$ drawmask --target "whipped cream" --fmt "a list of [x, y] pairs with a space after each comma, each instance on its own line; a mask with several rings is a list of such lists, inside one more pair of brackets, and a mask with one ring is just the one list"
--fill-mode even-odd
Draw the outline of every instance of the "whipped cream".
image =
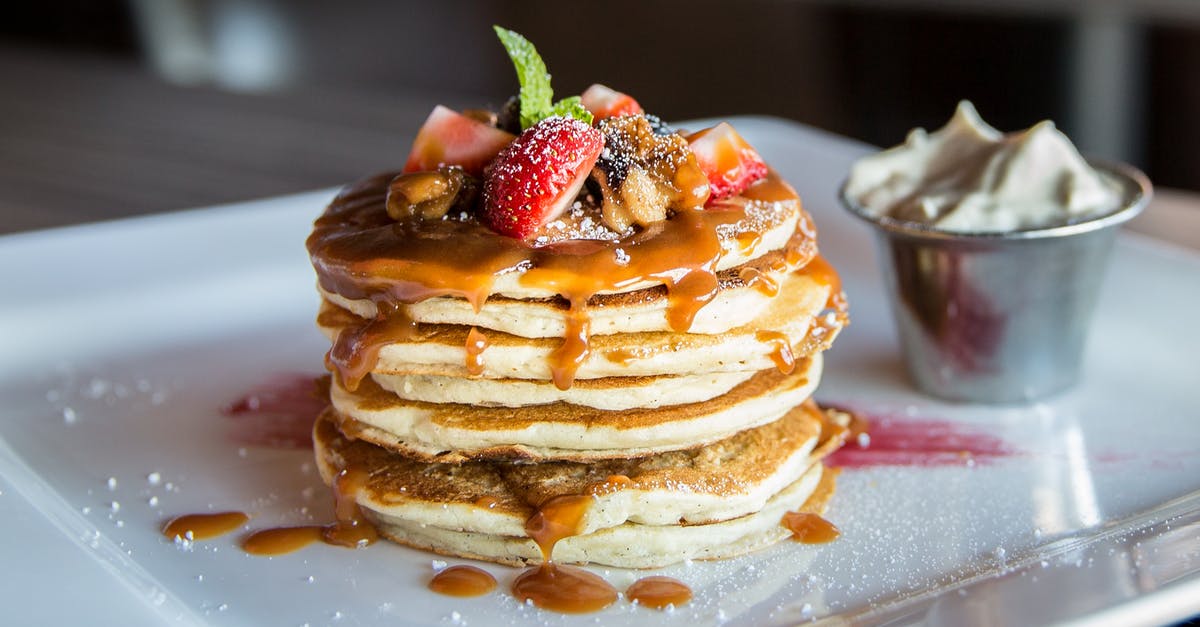
[[961, 101], [950, 122], [932, 134], [918, 128], [910, 132], [905, 143], [855, 162], [845, 189], [847, 197], [856, 202], [871, 215], [884, 216], [955, 232], [996, 232], [1056, 226], [1097, 217], [1116, 210], [1123, 200], [1119, 184], [1090, 167], [1067, 137], [1046, 120], [1025, 131], [1005, 134], [984, 123], [970, 102]]

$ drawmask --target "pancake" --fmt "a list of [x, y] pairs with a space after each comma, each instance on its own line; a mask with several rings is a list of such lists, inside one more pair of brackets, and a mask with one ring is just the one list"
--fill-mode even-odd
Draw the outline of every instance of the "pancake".
[[[816, 253], [814, 241], [800, 237], [795, 248], [787, 253], [775, 251], [747, 263], [718, 273], [718, 291], [715, 297], [696, 313], [687, 331], [693, 333], [720, 333], [749, 322], [766, 308], [789, 273], [809, 262]], [[566, 314], [570, 303], [560, 297], [521, 300], [502, 296], [491, 296], [477, 312], [466, 299], [447, 297], [430, 298], [414, 304], [395, 306], [406, 316], [419, 323], [434, 324], [469, 325], [523, 337], [563, 337], [567, 330]], [[662, 285], [616, 294], [597, 294], [588, 300], [587, 309], [592, 335], [672, 330], [668, 291]], [[379, 310], [375, 302], [367, 299], [350, 299], [318, 287], [324, 299], [364, 319], [376, 318]]]
[[832, 422], [810, 401], [777, 421], [691, 451], [677, 451], [634, 460], [613, 460], [590, 463], [552, 462], [525, 464], [470, 462], [462, 464], [424, 463], [397, 455], [362, 440], [351, 440], [338, 432], [332, 412], [325, 413], [313, 432], [321, 473], [328, 483], [341, 468], [369, 470], [370, 477], [355, 498], [384, 533], [402, 542], [447, 553], [510, 563], [537, 559], [540, 553], [525, 536], [524, 524], [542, 502], [564, 495], [591, 494], [590, 505], [577, 531], [582, 535], [560, 542], [555, 551], [556, 560], [643, 567], [691, 558], [720, 557], [749, 550], [787, 535], [776, 533], [782, 511], [796, 508], [810, 498], [822, 475], [818, 460], [840, 446], [846, 430]]
[[703, 402], [624, 412], [606, 411], [560, 403], [515, 408], [475, 406], [402, 400], [379, 387], [371, 378], [364, 379], [356, 392], [349, 392], [335, 380], [330, 389], [331, 404], [343, 420], [343, 429], [362, 439], [416, 457], [446, 461], [493, 458], [584, 460], [643, 456], [658, 452], [696, 447], [775, 420], [810, 397], [819, 382], [822, 366], [820, 353], [799, 361], [793, 371], [786, 375], [774, 369], [762, 370], [725, 394]]
[[[834, 472], [824, 471], [819, 464], [811, 466], [812, 471], [769, 500], [761, 510], [736, 519], [701, 525], [648, 526], [628, 523], [585, 535], [569, 537], [558, 542], [553, 550], [556, 563], [602, 565], [624, 568], [658, 568], [686, 560], [706, 560], [725, 559], [762, 549], [790, 536], [791, 532], [780, 524], [783, 515], [790, 510], [819, 514], [823, 513], [834, 489]], [[415, 524], [372, 512], [365, 512], [382, 535], [397, 543], [441, 554], [489, 561], [516, 566], [541, 562], [540, 550], [527, 538], [483, 534]]]
[[[788, 276], [767, 308], [751, 322], [721, 334], [657, 332], [591, 336], [590, 349], [574, 374], [575, 380], [622, 376], [681, 375], [760, 370], [775, 367], [783, 349], [798, 358], [826, 349], [846, 321], [841, 301], [834, 297], [838, 286], [813, 268], [815, 262]], [[418, 374], [463, 377], [473, 376], [467, 369], [469, 327], [457, 325], [418, 325], [411, 337], [384, 338], [372, 372], [386, 374]], [[496, 332], [486, 332], [487, 346], [479, 355], [480, 369], [476, 377], [552, 380], [551, 356], [563, 342], [556, 338], [529, 339]], [[324, 334], [336, 342], [341, 333], [355, 333], [368, 323], [326, 301], [316, 322]]]
[[444, 376], [371, 374], [378, 386], [406, 400], [476, 405], [484, 407], [517, 407], [559, 402], [611, 411], [668, 406], [705, 401], [725, 393], [754, 375], [754, 371], [677, 376], [614, 377], [578, 380], [569, 389], [561, 390], [551, 382], [519, 379], [473, 379]]

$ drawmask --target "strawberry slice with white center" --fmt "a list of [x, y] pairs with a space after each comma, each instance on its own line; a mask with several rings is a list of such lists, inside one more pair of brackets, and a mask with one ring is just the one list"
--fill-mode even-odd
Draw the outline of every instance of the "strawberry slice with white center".
[[751, 184], [767, 175], [768, 169], [763, 159], [728, 123], [723, 122], [717, 125], [693, 134], [687, 139], [701, 169], [709, 180], [711, 193], [709, 202], [737, 194], [743, 191]]
[[596, 121], [612, 117], [641, 114], [643, 110], [639, 103], [629, 95], [619, 92], [601, 84], [593, 84], [581, 94], [582, 104], [592, 113]]
[[497, 156], [488, 174], [484, 189], [484, 204], [480, 219], [495, 232], [515, 238], [527, 239], [542, 226], [559, 217], [577, 196], [604, 146], [604, 136], [599, 130], [574, 118], [549, 117], [526, 130]]
[[486, 165], [492, 161], [501, 150], [515, 139], [514, 135], [440, 105], [437, 105], [428, 117], [415, 138], [412, 149], [404, 168], [405, 173], [434, 170], [441, 166], [459, 166], [472, 176], [481, 176]]

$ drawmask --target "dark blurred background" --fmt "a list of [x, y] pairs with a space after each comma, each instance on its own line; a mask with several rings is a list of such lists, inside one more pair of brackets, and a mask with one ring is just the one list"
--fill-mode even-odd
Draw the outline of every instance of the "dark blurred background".
[[[1200, 1], [1176, 0], [1071, 2], [1064, 0], [745, 0], [616, 0], [585, 2], [538, 0], [411, 2], [240, 0], [61, 0], [8, 6], [0, 27], [0, 70], [5, 77], [0, 113], [0, 209], [34, 227], [71, 220], [56, 214], [83, 203], [120, 215], [242, 199], [336, 184], [403, 161], [410, 138], [435, 101], [454, 106], [500, 105], [517, 88], [513, 70], [489, 29], [494, 22], [519, 31], [538, 45], [561, 93], [577, 93], [593, 81], [633, 94], [647, 109], [669, 119], [752, 113], [780, 116], [878, 145], [896, 144], [912, 126], [939, 127], [959, 99], [972, 99], [986, 120], [1006, 131], [1051, 118], [1089, 155], [1132, 162], [1146, 170], [1158, 186], [1200, 190]], [[67, 163], [62, 171], [44, 163]]]

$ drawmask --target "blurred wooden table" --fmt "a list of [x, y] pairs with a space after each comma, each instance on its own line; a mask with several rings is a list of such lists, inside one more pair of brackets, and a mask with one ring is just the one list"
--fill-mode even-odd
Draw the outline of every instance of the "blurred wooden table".
[[[407, 156], [408, 142], [435, 102], [460, 107], [495, 99], [494, 95], [398, 92], [355, 93], [313, 90], [298, 93], [253, 95], [172, 86], [159, 81], [134, 63], [0, 46], [0, 74], [6, 78], [0, 103], [0, 234], [257, 198], [337, 185], [395, 165]], [[1158, 189], [1154, 203], [1130, 228], [1200, 250], [1200, 194]]]
[[437, 101], [457, 107], [477, 97], [441, 94], [385, 93], [368, 95], [314, 90], [301, 93], [251, 95], [173, 86], [156, 80], [134, 63], [0, 47], [0, 73], [5, 79], [0, 105], [0, 233], [57, 226], [264, 197], [340, 184], [398, 163], [407, 157], [409, 140]]

